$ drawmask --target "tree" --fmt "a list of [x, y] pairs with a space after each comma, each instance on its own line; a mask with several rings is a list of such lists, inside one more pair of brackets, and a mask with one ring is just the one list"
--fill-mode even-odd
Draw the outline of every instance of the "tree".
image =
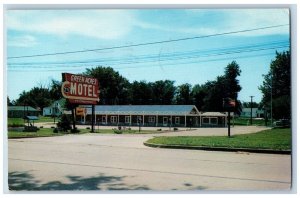
[[190, 84], [186, 83], [187, 84], [183, 84], [177, 87], [176, 92], [176, 104], [185, 105], [191, 104], [193, 103], [192, 96], [192, 86]]
[[[236, 105], [235, 112], [240, 114], [241, 110], [241, 104], [238, 100], [238, 93], [241, 89], [241, 86], [239, 84], [239, 80], [236, 78], [241, 75], [241, 70], [239, 69], [239, 65], [234, 61], [230, 62], [225, 68], [224, 75], [220, 76], [219, 76], [213, 81], [209, 81], [202, 85], [200, 91], [199, 90], [200, 87], [198, 87], [198, 97], [198, 101], [200, 101], [201, 108], [199, 108], [203, 111], [224, 111], [223, 104], [223, 99], [228, 97], [232, 99], [236, 100]], [[205, 97], [201, 100], [199, 97], [202, 97], [200, 96]]]
[[16, 105], [26, 105], [31, 106], [35, 108], [39, 108], [42, 109], [50, 105], [52, 101], [51, 99], [49, 90], [47, 88], [39, 87], [35, 87], [28, 91], [29, 92], [24, 91], [22, 92], [16, 102]]
[[102, 66], [90, 69], [86, 69], [86, 72], [84, 72], [84, 75], [90, 76], [98, 79], [98, 80], [100, 87], [100, 104], [114, 105], [121, 104], [127, 104], [129, 100], [129, 88], [130, 84], [127, 79], [123, 77], [117, 72], [112, 69], [114, 68], [108, 67], [100, 67]]
[[241, 86], [239, 85], [239, 81], [236, 77], [240, 76], [241, 71], [238, 64], [234, 61], [233, 60], [230, 64], [229, 63], [225, 69], [225, 76], [224, 74], [225, 79], [224, 84], [225, 82], [225, 88], [227, 97], [234, 99], [237, 99], [238, 95], [237, 95], [241, 90]]
[[218, 76], [216, 80], [214, 81], [209, 81], [204, 85], [205, 89], [205, 91], [207, 94], [205, 98], [204, 97], [204, 102], [203, 111], [224, 111], [223, 106], [223, 99], [228, 96], [226, 90], [225, 76]]
[[191, 93], [194, 106], [195, 104], [197, 108], [200, 112], [203, 108], [204, 104], [204, 99], [207, 95], [207, 90], [206, 90], [204, 85], [202, 85], [196, 84], [192, 89], [192, 93]]
[[[276, 52], [275, 60], [272, 60], [270, 64], [270, 69], [268, 74], [264, 75], [264, 79], [263, 83], [259, 88], [263, 95], [262, 103], [268, 111], [271, 114], [271, 105], [272, 107], [272, 117], [276, 119], [285, 118], [290, 118], [291, 116], [290, 100], [291, 100], [291, 76], [290, 55], [290, 51], [286, 51], [281, 53]], [[271, 104], [272, 100], [272, 106]]]
[[132, 99], [131, 100], [132, 104], [137, 105], [149, 105], [153, 103], [152, 98], [152, 84], [145, 81], [139, 81], [141, 82], [135, 81], [131, 84], [131, 89], [130, 87]]
[[168, 105], [173, 104], [174, 97], [176, 88], [174, 85], [174, 81], [166, 80], [162, 81], [162, 80], [158, 81], [157, 81], [152, 84], [153, 96], [153, 104], [162, 105]]
[[62, 83], [63, 82], [52, 79], [51, 83], [49, 87], [50, 93], [50, 97], [52, 101], [53, 99], [53, 101], [61, 99], [62, 97], [61, 89]]
[[10, 106], [14, 105], [15, 101], [13, 100], [12, 102], [8, 96], [7, 97], [7, 105]]

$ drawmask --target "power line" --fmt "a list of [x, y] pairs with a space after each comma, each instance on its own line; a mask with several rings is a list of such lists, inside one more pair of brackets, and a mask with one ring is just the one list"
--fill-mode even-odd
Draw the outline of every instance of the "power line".
[[[201, 60], [193, 61], [189, 61], [177, 63], [167, 63], [162, 66], [171, 66], [183, 64], [196, 64], [208, 62], [216, 62], [226, 60], [244, 59], [247, 58], [263, 56], [272, 55], [275, 53], [273, 51], [272, 53], [268, 53], [256, 55], [248, 56], [250, 55], [245, 56], [229, 57], [225, 58], [213, 59]], [[117, 67], [113, 69], [118, 69], [120, 70], [125, 69], [142, 68], [161, 67], [161, 65], [153, 65], [153, 64], [149, 66], [135, 66], [121, 67]], [[65, 71], [69, 69], [73, 71], [74, 71], [74, 68], [65, 68], [63, 67], [59, 69], [55, 69], [49, 70], [51, 69], [45, 70], [40, 70], [38, 71], [46, 72]], [[32, 70], [19, 70], [13, 69], [15, 70], [10, 70], [10, 72], [32, 72]], [[97, 65], [92, 65], [86, 66], [87, 65], [83, 66], [77, 69], [83, 69], [96, 66]], [[36, 72], [36, 69], [35, 70]]]
[[[159, 62], [176, 60], [180, 60], [197, 58], [204, 57], [219, 56], [231, 54], [241, 53], [250, 52], [248, 53], [267, 50], [282, 48], [290, 46], [288, 44], [282, 45], [283, 44], [275, 46], [268, 47], [264, 47], [251, 49], [251, 48], [242, 49], [236, 48], [235, 50], [227, 51], [226, 50], [215, 53], [193, 54], [183, 54], [186, 56], [181, 56], [181, 54], [177, 55], [173, 57], [171, 56], [161, 57], [158, 55], [155, 57], [150, 57], [153, 59], [148, 60], [146, 57], [146, 60], [142, 58], [141, 59], [137, 58], [137, 60], [133, 59], [118, 59], [116, 62], [115, 60], [105, 61], [101, 60], [97, 61], [84, 61], [76, 62], [46, 63], [32, 63], [34, 64], [27, 63], [23, 63], [9, 64], [11, 68], [21, 68], [23, 65], [23, 68], [50, 68], [57, 67], [60, 65], [64, 67], [85, 67], [81, 65], [74, 65], [74, 64], [101, 63], [105, 63], [110, 62], [109, 64], [112, 65], [116, 65], [116, 64], [120, 65], [125, 64], [142, 63], [153, 62], [159, 61]], [[66, 64], [73, 64], [73, 65], [68, 66], [63, 66]], [[44, 65], [49, 65], [47, 66], [40, 66], [44, 64]], [[54, 65], [52, 66], [48, 66], [50, 65]]]
[[284, 41], [282, 41], [263, 43], [252, 45], [246, 45], [238, 46], [223, 48], [216, 48], [207, 50], [196, 50], [171, 53], [157, 54], [147, 54], [136, 56], [135, 56], [128, 58], [117, 58], [95, 59], [87, 60], [75, 61], [53, 62], [18, 62], [8, 63], [9, 66], [20, 65], [51, 65], [72, 64], [91, 63], [95, 62], [99, 63], [104, 62], [112, 62], [130, 60], [128, 61], [135, 60], [139, 60], [155, 58], [162, 58], [176, 56], [192, 55], [196, 55], [200, 53], [202, 55], [211, 52], [221, 53], [223, 51], [236, 50], [240, 50], [244, 49], [249, 50], [250, 48], [268, 46], [274, 46], [272, 45], [278, 46], [279, 44], [284, 45], [290, 44], [288, 43], [290, 42], [282, 40]]
[[248, 29], [236, 31], [226, 32], [202, 36], [189, 37], [176, 39], [167, 40], [152, 42], [143, 43], [127, 45], [118, 46], [101, 48], [95, 49], [91, 49], [74, 51], [70, 51], [51, 53], [39, 54], [31, 55], [17, 56], [7, 57], [7, 59], [15, 59], [24, 58], [39, 57], [44, 56], [61, 55], [77, 53], [91, 52], [95, 51], [99, 51], [117, 49], [132, 47], [137, 47], [142, 46], [159, 44], [166, 43], [182, 41], [197, 39], [212, 37], [225, 35], [241, 33], [253, 31], [275, 28], [280, 27], [287, 26], [290, 24], [280, 24], [282, 25], [268, 26], [258, 28]]

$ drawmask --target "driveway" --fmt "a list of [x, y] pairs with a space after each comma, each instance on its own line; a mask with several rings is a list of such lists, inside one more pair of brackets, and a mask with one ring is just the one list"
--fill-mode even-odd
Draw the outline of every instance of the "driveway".
[[[10, 189], [15, 190], [96, 190], [96, 192], [107, 192], [113, 190], [132, 190], [136, 191], [147, 190], [146, 192], [159, 191], [181, 190], [193, 192], [200, 192], [204, 190], [282, 190], [289, 190], [291, 185], [291, 155], [285, 155], [238, 153], [186, 150], [162, 149], [144, 147], [143, 142], [152, 137], [151, 134], [130, 135], [100, 134], [85, 134], [83, 135], [71, 135], [41, 138], [16, 139], [8, 141], [8, 178]], [[185, 134], [193, 135], [199, 133], [220, 135], [226, 132], [221, 130], [201, 129], [202, 130], [163, 133], [155, 135], [180, 135]]]

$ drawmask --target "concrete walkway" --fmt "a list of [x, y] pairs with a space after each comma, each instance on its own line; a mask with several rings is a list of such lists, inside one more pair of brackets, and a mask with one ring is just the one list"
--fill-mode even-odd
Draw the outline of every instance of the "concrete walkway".
[[[156, 136], [227, 136], [228, 132], [228, 128], [180, 128], [179, 126], [178, 131], [173, 131], [173, 128], [171, 128], [171, 132], [169, 127], [141, 127], [141, 130], [153, 131], [153, 134], [143, 134], [143, 136], [147, 136], [151, 137]], [[269, 127], [261, 126], [233, 126], [235, 127], [231, 127], [231, 135], [245, 134], [254, 133], [264, 130], [270, 129]], [[53, 123], [48, 123], [36, 123], [35, 125], [38, 127], [42, 126], [45, 128], [55, 127], [56, 125]], [[109, 129], [118, 128], [115, 126], [95, 126], [95, 130], [97, 133], [97, 130], [102, 129]], [[82, 129], [86, 129], [87, 127], [91, 128], [91, 126], [89, 125], [76, 125], [77, 128]], [[140, 129], [136, 126], [134, 126], [129, 128], [131, 128], [131, 130], [138, 130]], [[161, 129], [161, 132], [156, 130]]]

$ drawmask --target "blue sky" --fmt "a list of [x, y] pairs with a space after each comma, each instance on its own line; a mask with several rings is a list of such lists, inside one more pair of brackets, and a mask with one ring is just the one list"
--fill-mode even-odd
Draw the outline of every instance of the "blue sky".
[[[52, 79], [61, 80], [61, 72], [79, 73], [84, 72], [86, 68], [91, 68], [99, 65], [112, 67], [130, 81], [139, 80], [153, 81], [169, 79], [175, 81], [176, 86], [184, 83], [197, 84], [202, 84], [224, 74], [224, 67], [234, 60], [239, 64], [242, 71], [239, 79], [242, 90], [239, 94], [239, 99], [243, 101], [250, 101], [250, 95], [255, 96], [254, 101], [259, 102], [262, 96], [258, 88], [263, 82], [263, 74], [267, 74], [271, 60], [275, 58], [275, 51], [288, 50], [289, 41], [289, 9], [284, 9], [147, 9], [128, 9], [100, 10], [8, 10], [5, 14], [7, 54], [7, 93], [10, 99], [16, 99], [23, 90], [27, 91], [36, 86], [48, 86]], [[28, 58], [11, 58], [29, 55], [35, 55], [112, 47], [186, 38], [198, 37], [278, 25], [286, 25], [280, 27], [230, 34], [185, 40], [176, 42], [168, 42], [152, 45], [146, 45], [108, 50], [46, 56], [35, 56]]]

